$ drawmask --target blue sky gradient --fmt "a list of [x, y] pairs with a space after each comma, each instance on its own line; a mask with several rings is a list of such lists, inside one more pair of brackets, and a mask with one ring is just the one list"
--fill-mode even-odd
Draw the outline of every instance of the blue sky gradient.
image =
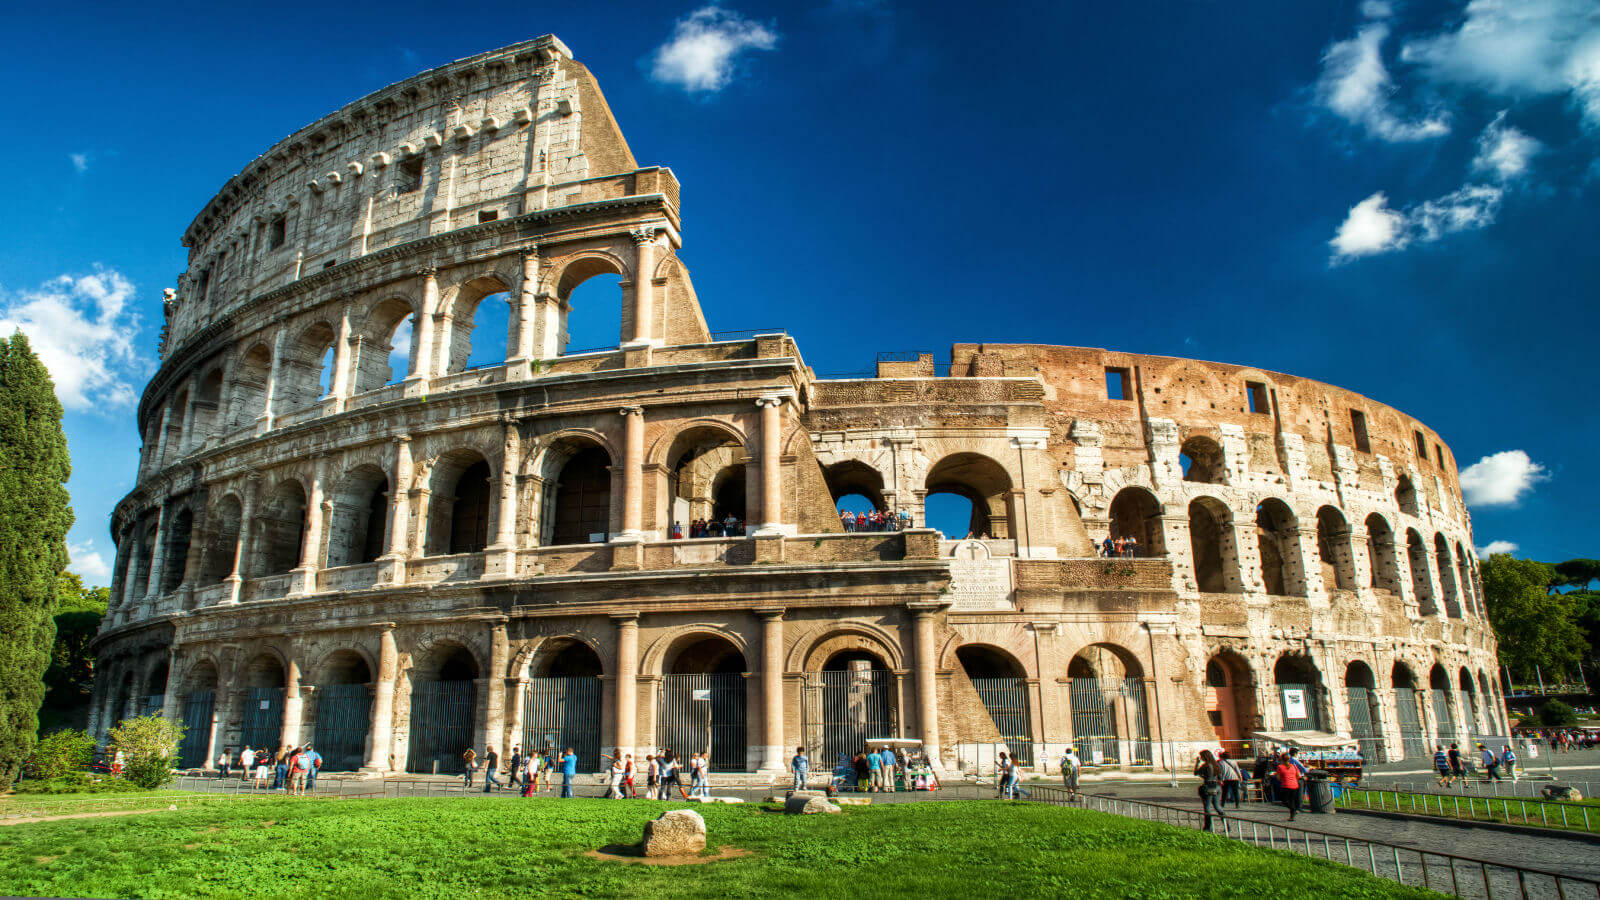
[[[138, 450], [133, 401], [155, 367], [161, 293], [186, 265], [181, 231], [225, 180], [284, 135], [366, 93], [435, 65], [551, 31], [595, 72], [640, 164], [671, 166], [683, 185], [684, 257], [713, 330], [783, 326], [819, 373], [866, 370], [879, 350], [931, 350], [944, 360], [952, 341], [1017, 341], [1093, 346], [1246, 364], [1336, 383], [1415, 415], [1447, 439], [1463, 467], [1499, 453], [1470, 496], [1478, 546], [1502, 540], [1539, 559], [1597, 556], [1593, 348], [1600, 277], [1600, 32], [1590, 1], [1519, 0], [1515, 18], [1496, 0], [1450, 3], [897, 4], [889, 2], [661, 4], [512, 5], [461, 1], [449, 6], [403, 2], [348, 16], [314, 4], [14, 6], [1, 19], [16, 39], [0, 65], [19, 127], [0, 229], [0, 321], [58, 335], [58, 378], [69, 381], [75, 568], [100, 584], [113, 557], [107, 515], [132, 485]], [[606, 285], [587, 285], [575, 304], [573, 347], [615, 343], [615, 311], [580, 321], [585, 307], [607, 303]]]

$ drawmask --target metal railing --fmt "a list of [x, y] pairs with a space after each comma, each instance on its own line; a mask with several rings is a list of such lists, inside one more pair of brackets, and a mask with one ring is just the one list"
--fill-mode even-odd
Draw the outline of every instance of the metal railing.
[[1358, 790], [1341, 790], [1335, 800], [1336, 806], [1490, 822], [1499, 822], [1592, 831], [1600, 828], [1600, 808], [1580, 803], [1509, 797], [1505, 798], [1429, 792], [1414, 792], [1365, 787]]
[[[1298, 827], [1230, 816], [1220, 819], [1221, 835], [1260, 847], [1286, 850], [1347, 865], [1398, 883], [1469, 898], [1557, 898], [1600, 897], [1600, 881], [1588, 878], [1453, 854], [1430, 851]], [[1063, 788], [1031, 786], [1031, 801], [1091, 810], [1200, 830], [1205, 818], [1198, 810], [1148, 802], [1069, 792]]]
[[726, 342], [752, 339], [757, 336], [780, 335], [787, 335], [786, 328], [761, 328], [711, 332], [710, 335], [712, 342]]
[[1484, 797], [1521, 797], [1540, 798], [1545, 788], [1558, 785], [1577, 788], [1585, 798], [1595, 797], [1594, 789], [1600, 782], [1560, 780], [1560, 781], [1545, 780], [1498, 781], [1484, 782], [1480, 780], [1471, 780], [1457, 784], [1453, 790], [1447, 787], [1441, 788], [1436, 782], [1386, 781], [1380, 784], [1365, 780], [1362, 786], [1374, 785], [1380, 789], [1414, 793], [1459, 794], [1463, 796]]

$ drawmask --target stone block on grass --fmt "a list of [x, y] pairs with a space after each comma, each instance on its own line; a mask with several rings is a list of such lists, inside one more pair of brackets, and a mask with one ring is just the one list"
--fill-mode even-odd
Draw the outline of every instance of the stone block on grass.
[[670, 810], [645, 825], [641, 847], [644, 857], [682, 856], [700, 854], [706, 847], [706, 829], [704, 820], [699, 813], [689, 810]]

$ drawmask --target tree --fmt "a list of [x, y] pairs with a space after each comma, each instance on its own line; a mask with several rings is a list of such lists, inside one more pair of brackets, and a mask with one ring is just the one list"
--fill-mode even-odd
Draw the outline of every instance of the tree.
[[1552, 727], [1562, 727], [1574, 725], [1577, 721], [1577, 715], [1573, 707], [1558, 700], [1549, 700], [1538, 709], [1539, 721], [1545, 726]]
[[58, 581], [58, 608], [54, 618], [56, 633], [49, 667], [44, 676], [46, 692], [40, 715], [40, 732], [46, 733], [60, 727], [86, 728], [94, 675], [94, 659], [89, 649], [109, 604], [109, 587], [85, 588], [80, 577], [73, 572], [62, 572]]
[[1530, 680], [1535, 676], [1535, 666], [1548, 679], [1561, 680], [1575, 676], [1585, 648], [1584, 636], [1576, 624], [1577, 605], [1570, 595], [1549, 592], [1548, 587], [1557, 576], [1552, 566], [1535, 561], [1515, 559], [1508, 554], [1496, 554], [1482, 562], [1480, 569], [1489, 619], [1499, 641], [1500, 662], [1510, 668], [1515, 678]]
[[124, 753], [124, 773], [126, 778], [142, 787], [153, 789], [161, 787], [171, 781], [178, 748], [184, 732], [183, 726], [168, 720], [159, 715], [129, 717], [108, 731], [108, 746], [113, 752], [120, 751]]
[[73, 520], [65, 484], [71, 472], [67, 445], [61, 426], [62, 408], [55, 395], [51, 377], [20, 332], [0, 341], [0, 789], [8, 788], [17, 780], [37, 738], [39, 710], [44, 696], [43, 676], [49, 664], [55, 632], [53, 617], [57, 606], [58, 578], [68, 562], [65, 539]]

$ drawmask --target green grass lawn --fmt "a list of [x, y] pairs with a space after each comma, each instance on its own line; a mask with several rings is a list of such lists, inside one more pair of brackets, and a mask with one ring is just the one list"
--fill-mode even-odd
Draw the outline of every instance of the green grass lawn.
[[798, 817], [751, 806], [704, 806], [711, 847], [730, 845], [751, 851], [749, 856], [692, 866], [656, 867], [589, 858], [583, 852], [606, 844], [636, 842], [644, 823], [677, 803], [441, 798], [333, 801], [270, 799], [194, 802], [169, 812], [0, 827], [0, 894], [112, 897], [359, 897], [452, 898], [530, 895], [676, 897], [789, 895], [827, 897], [1053, 897], [1436, 897], [1336, 865], [1177, 828], [1085, 811], [1002, 801], [935, 802], [850, 808], [840, 815]]

